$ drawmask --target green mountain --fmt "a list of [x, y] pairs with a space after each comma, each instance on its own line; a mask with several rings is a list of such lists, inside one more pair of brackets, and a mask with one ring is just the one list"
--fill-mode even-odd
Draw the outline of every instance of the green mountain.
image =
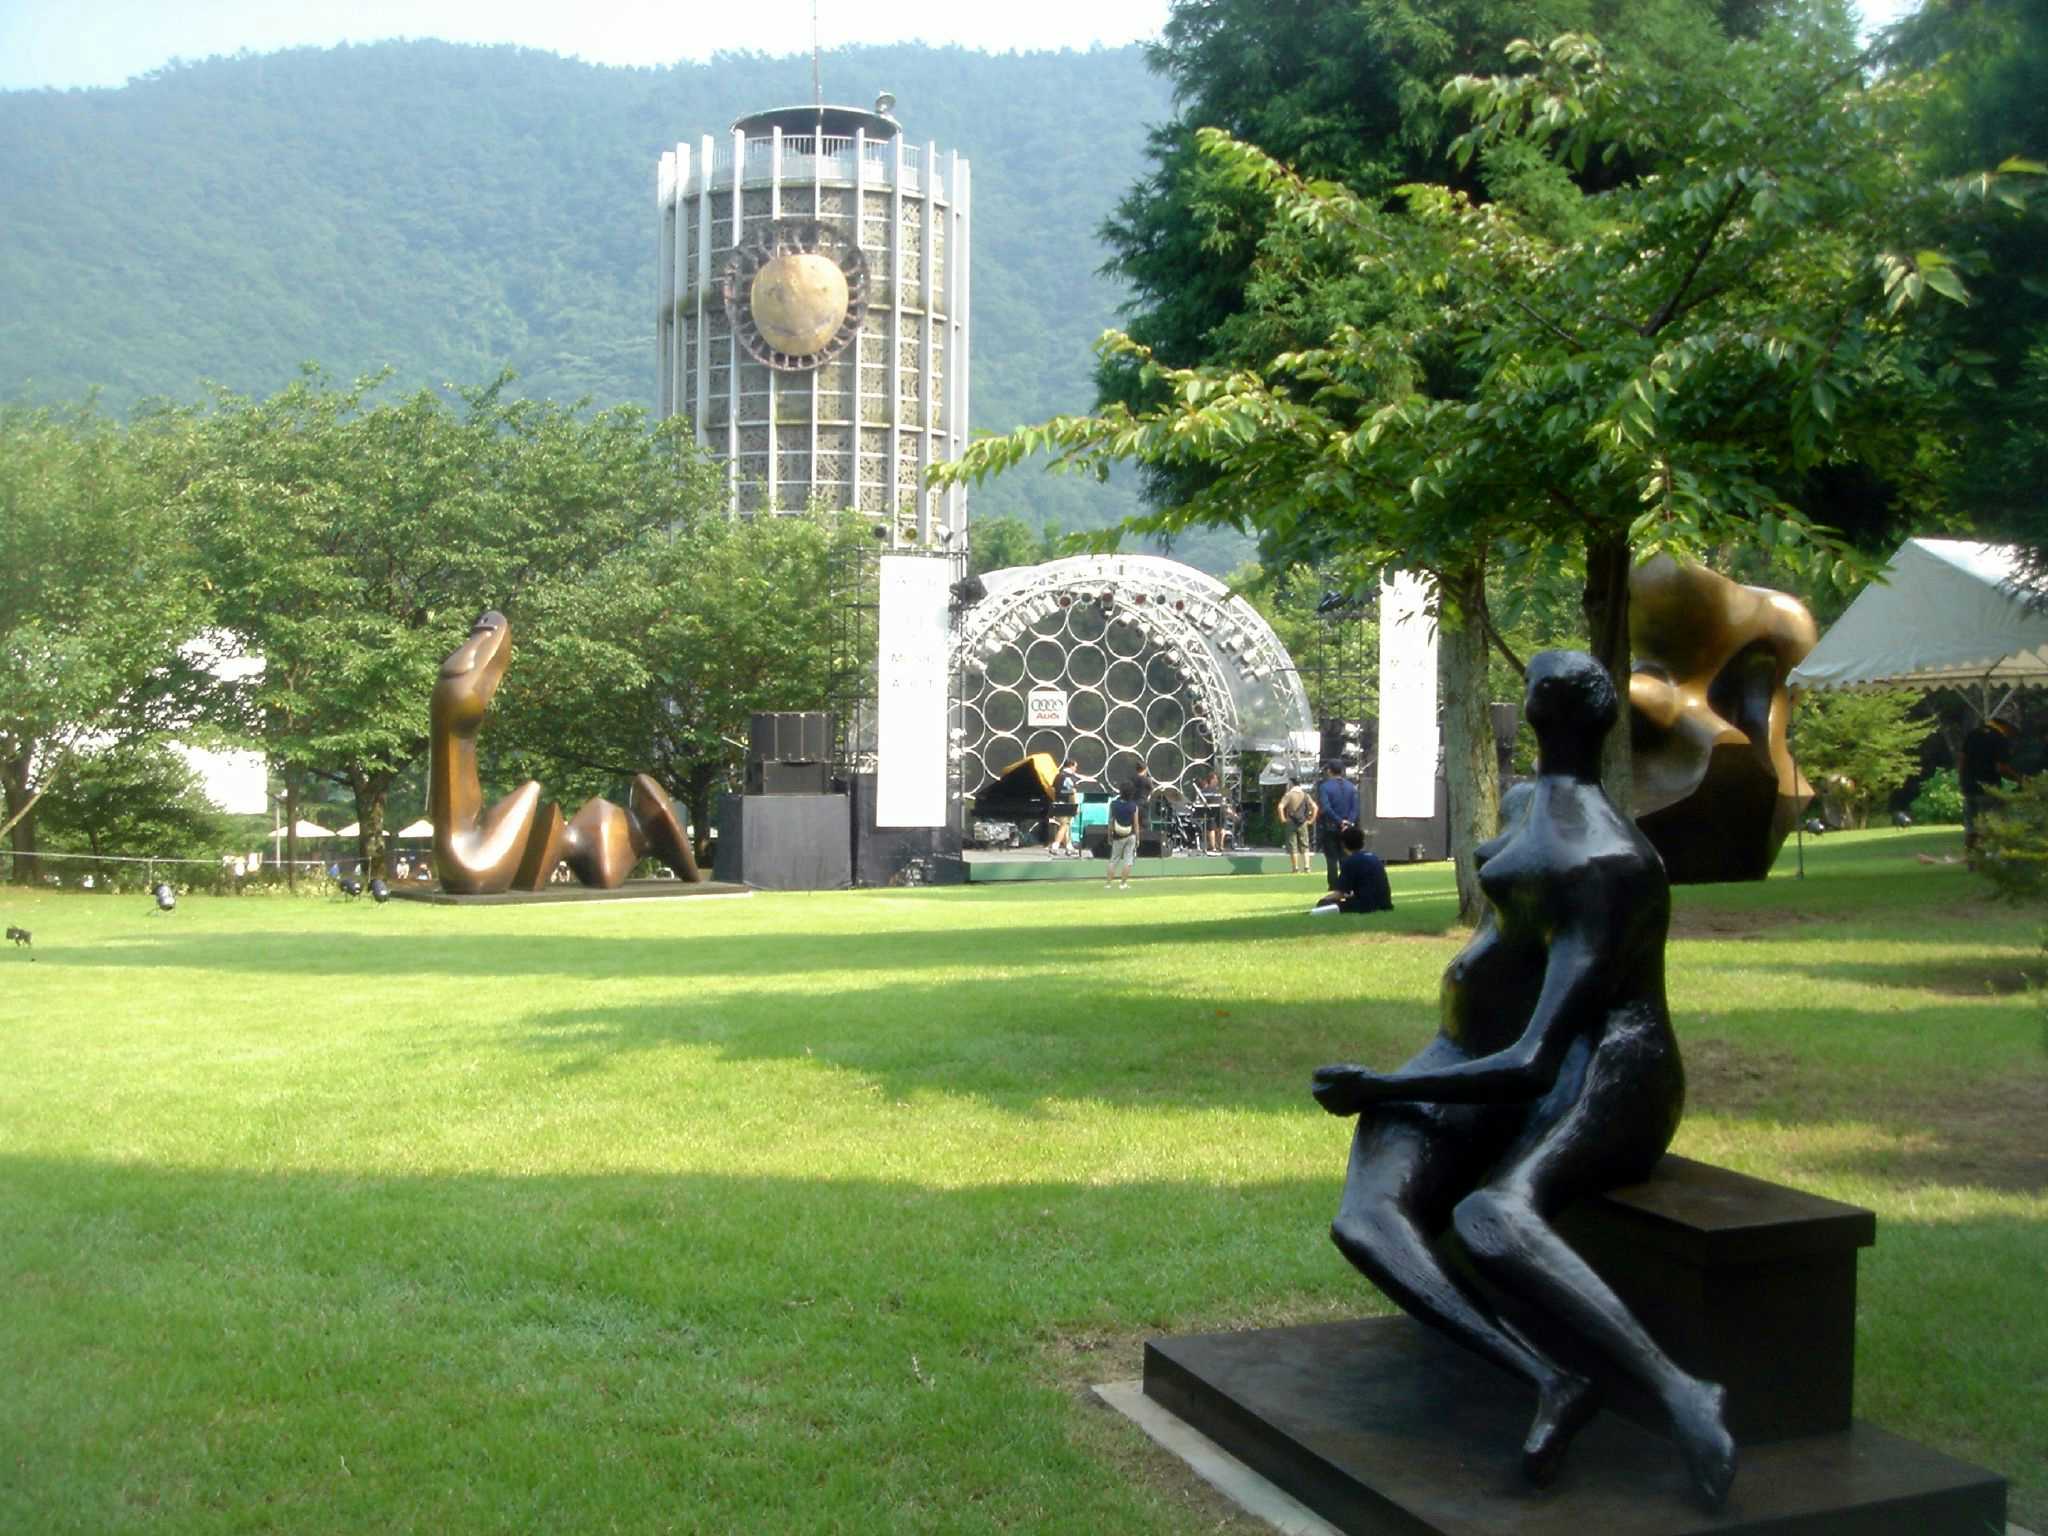
[[[654, 388], [655, 172], [663, 148], [726, 130], [739, 114], [810, 98], [811, 60], [742, 54], [663, 69], [602, 68], [527, 49], [404, 42], [179, 63], [113, 90], [0, 92], [0, 396], [69, 399], [94, 388], [118, 412], [154, 396], [192, 400], [209, 380], [252, 395], [272, 392], [312, 359], [342, 379], [392, 366], [398, 385], [484, 382], [509, 366], [532, 396], [651, 404]], [[911, 139], [962, 152], [974, 164], [974, 427], [995, 431], [1092, 404], [1090, 343], [1114, 318], [1120, 292], [1101, 276], [1097, 227], [1141, 170], [1145, 126], [1170, 114], [1166, 84], [1145, 69], [1139, 48], [999, 55], [907, 45], [840, 50], [824, 57], [826, 98], [864, 105], [886, 88]], [[1074, 529], [1104, 526], [1136, 507], [1132, 487], [1020, 471], [975, 493], [975, 516], [1007, 513]]]

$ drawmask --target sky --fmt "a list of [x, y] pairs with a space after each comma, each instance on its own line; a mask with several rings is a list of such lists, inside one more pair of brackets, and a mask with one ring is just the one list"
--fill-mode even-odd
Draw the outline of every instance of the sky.
[[[1171, 0], [1037, 0], [1015, 5], [991, 0], [895, 0], [857, 5], [845, 0], [370, 0], [0, 0], [0, 89], [115, 86], [173, 60], [402, 37], [517, 44], [603, 64], [650, 65], [703, 60], [716, 51], [752, 51], [778, 57], [810, 50], [814, 15], [822, 47], [914, 40], [997, 51], [1119, 45], [1158, 35]], [[1914, 0], [1861, 0], [1866, 22], [1883, 23], [1911, 6]]]
[[653, 65], [702, 60], [719, 51], [751, 51], [778, 56], [810, 51], [814, 12], [821, 47], [917, 40], [997, 51], [1115, 46], [1157, 35], [1170, 8], [1169, 0], [1037, 0], [1015, 5], [982, 0], [896, 0], [858, 5], [842, 0], [484, 0], [0, 0], [0, 88], [114, 86], [177, 59], [404, 37], [480, 43], [513, 43], [602, 64]]

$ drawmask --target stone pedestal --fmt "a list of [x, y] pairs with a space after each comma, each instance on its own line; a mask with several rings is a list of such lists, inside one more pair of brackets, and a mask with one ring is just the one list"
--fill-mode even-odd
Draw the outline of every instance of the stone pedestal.
[[2005, 1484], [1994, 1475], [1860, 1422], [1836, 1433], [1745, 1446], [1730, 1499], [1719, 1513], [1706, 1512], [1691, 1492], [1681, 1458], [1667, 1441], [1614, 1414], [1602, 1414], [1579, 1436], [1554, 1487], [1535, 1490], [1521, 1476], [1518, 1449], [1534, 1406], [1534, 1392], [1405, 1317], [1158, 1340], [1146, 1345], [1144, 1393], [1351, 1536], [1872, 1536], [1986, 1536], [2005, 1528]]
[[[1857, 1253], [1875, 1242], [1875, 1216], [1871, 1211], [1669, 1154], [1648, 1181], [1579, 1203], [1559, 1220], [1559, 1230], [1619, 1295], [1665, 1350], [1687, 1371], [1728, 1389], [1728, 1427], [1741, 1444], [1844, 1430], [1851, 1422]], [[1661, 1432], [1662, 1413], [1629, 1383], [1611, 1382], [1614, 1407]]]
[[1787, 1536], [1984, 1536], [2005, 1529], [2005, 1480], [1851, 1418], [1856, 1251], [1874, 1241], [1873, 1213], [1683, 1159], [1667, 1157], [1650, 1181], [1577, 1206], [1558, 1225], [1667, 1349], [1690, 1370], [1729, 1388], [1729, 1424], [1741, 1447], [1737, 1480], [1724, 1510], [1702, 1508], [1652, 1406], [1628, 1384], [1607, 1379], [1611, 1405], [1577, 1439], [1556, 1486], [1536, 1491], [1522, 1478], [1518, 1452], [1535, 1404], [1533, 1390], [1406, 1317], [1153, 1341], [1146, 1346], [1144, 1393], [1353, 1536], [1681, 1536], [1687, 1532]]

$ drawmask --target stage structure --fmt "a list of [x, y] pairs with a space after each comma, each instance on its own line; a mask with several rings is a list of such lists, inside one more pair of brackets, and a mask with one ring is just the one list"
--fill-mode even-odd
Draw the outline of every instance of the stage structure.
[[981, 579], [987, 593], [967, 608], [955, 633], [953, 661], [961, 708], [954, 748], [964, 785], [983, 785], [1026, 754], [1073, 755], [1090, 789], [1121, 787], [1141, 765], [1159, 786], [1190, 792], [1209, 768], [1218, 771], [1226, 799], [1239, 798], [1238, 753], [1263, 750], [1312, 767], [1319, 744], [1300, 677], [1284, 646], [1256, 610], [1213, 577], [1169, 558], [1113, 555], [1076, 557], [989, 573]]
[[872, 111], [824, 104], [782, 108], [742, 117], [725, 136], [679, 145], [661, 157], [657, 178], [659, 417], [688, 416], [698, 441], [724, 462], [736, 511], [799, 512], [813, 501], [874, 516], [884, 547], [943, 551], [965, 548], [965, 489], [927, 490], [923, 477], [932, 464], [957, 459], [967, 442], [970, 165], [957, 154], [907, 143], [884, 95]]

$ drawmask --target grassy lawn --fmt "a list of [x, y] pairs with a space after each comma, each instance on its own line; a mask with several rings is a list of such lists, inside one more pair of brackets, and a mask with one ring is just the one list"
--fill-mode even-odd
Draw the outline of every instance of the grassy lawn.
[[[0, 1531], [64, 1531], [1179, 1531], [1249, 1529], [1085, 1394], [1086, 1383], [1134, 1375], [1146, 1335], [1385, 1310], [1326, 1240], [1350, 1132], [1307, 1098], [1308, 1072], [1328, 1059], [1394, 1064], [1430, 1033], [1438, 974], [1459, 943], [1446, 867], [1395, 870], [1396, 914], [1366, 921], [1301, 917], [1318, 877], [962, 888], [514, 909], [193, 897], [160, 916], [145, 898], [0, 892], [0, 919], [35, 931], [34, 954], [5, 947], [0, 1040]], [[1917, 862], [1960, 846], [1946, 830], [1829, 836], [1764, 885], [1679, 891], [1669, 981], [1693, 1085], [1678, 1150], [1876, 1208], [1880, 1243], [1861, 1260], [1857, 1405], [1864, 1417], [2010, 1475], [2018, 1521], [2048, 1526], [2048, 1050], [2038, 996], [2040, 916], [1991, 906], [1960, 866]]]

